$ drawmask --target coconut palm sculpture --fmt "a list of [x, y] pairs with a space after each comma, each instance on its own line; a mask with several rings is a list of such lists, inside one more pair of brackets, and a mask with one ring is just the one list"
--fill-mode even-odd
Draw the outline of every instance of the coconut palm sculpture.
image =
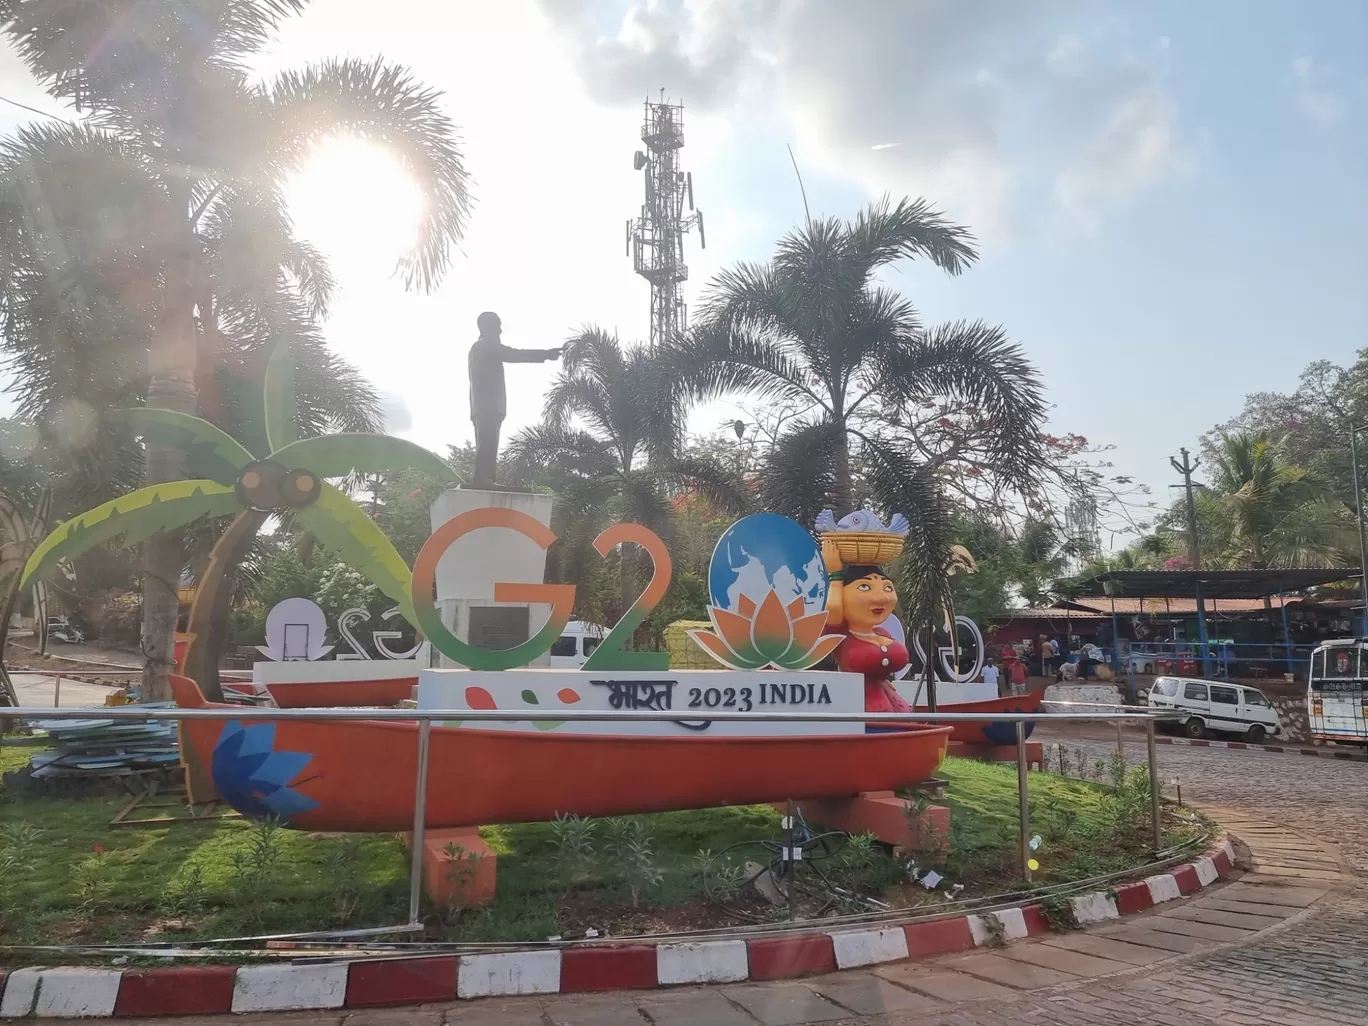
[[361, 506], [324, 479], [405, 469], [425, 471], [456, 481], [454, 470], [434, 453], [403, 439], [380, 434], [343, 433], [299, 439], [290, 359], [287, 347], [278, 346], [267, 366], [264, 385], [265, 452], [255, 452], [199, 416], [146, 407], [122, 411], [121, 416], [148, 443], [179, 449], [184, 455], [184, 469], [195, 478], [144, 487], [63, 522], [36, 548], [27, 563], [23, 583], [48, 573], [59, 561], [120, 537], [125, 545], [134, 545], [161, 531], [177, 530], [202, 516], [236, 516], [216, 542], [198, 585], [188, 627], [189, 641], [183, 671], [197, 680], [208, 698], [222, 699], [217, 670], [226, 632], [234, 571], [262, 524], [273, 514], [289, 516], [356, 569], [367, 575], [416, 624], [410, 593], [411, 571], [389, 540]]

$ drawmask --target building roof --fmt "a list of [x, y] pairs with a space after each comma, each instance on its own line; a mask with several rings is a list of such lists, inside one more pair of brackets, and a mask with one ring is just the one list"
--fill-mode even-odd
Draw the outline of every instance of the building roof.
[[[1144, 598], [1118, 597], [1114, 600], [1117, 615], [1184, 616], [1196, 616], [1196, 598]], [[1204, 598], [1205, 615], [1262, 613], [1264, 609], [1263, 599], [1220, 599]], [[1083, 611], [1092, 611], [1099, 615], [1110, 616], [1113, 599], [1102, 597], [1088, 597], [1062, 601], [1060, 605]], [[1284, 603], [1290, 607], [1302, 601], [1299, 596], [1271, 596], [1270, 602], [1273, 609], [1280, 609]]]
[[1009, 622], [1013, 620], [1098, 620], [1107, 619], [1110, 614], [1074, 608], [1063, 608], [1059, 607], [1041, 608], [1030, 607], [1008, 610], [989, 618], [996, 622]]
[[1091, 578], [1065, 582], [1073, 595], [1098, 596], [1107, 594], [1107, 584], [1116, 596], [1194, 598], [1199, 583], [1205, 597], [1226, 599], [1257, 598], [1298, 591], [1319, 585], [1359, 577], [1362, 572], [1359, 568], [1275, 568], [1240, 570], [1109, 571]]

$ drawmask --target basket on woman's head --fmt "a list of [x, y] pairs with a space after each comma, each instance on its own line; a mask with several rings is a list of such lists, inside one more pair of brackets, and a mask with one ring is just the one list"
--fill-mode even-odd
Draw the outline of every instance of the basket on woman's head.
[[817, 517], [816, 526], [822, 543], [833, 543], [845, 566], [882, 566], [894, 560], [901, 554], [910, 525], [903, 514], [895, 514], [887, 527], [876, 514], [867, 510], [858, 510], [837, 521], [829, 509]]

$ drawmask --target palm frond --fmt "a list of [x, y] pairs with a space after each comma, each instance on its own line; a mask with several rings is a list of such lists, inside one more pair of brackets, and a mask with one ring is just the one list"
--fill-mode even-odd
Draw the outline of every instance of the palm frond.
[[867, 481], [874, 498], [887, 515], [901, 511], [908, 519], [910, 528], [898, 566], [900, 601], [906, 613], [909, 630], [918, 629], [929, 623], [939, 623], [952, 593], [949, 573], [956, 539], [954, 521], [947, 504], [936, 487], [935, 480], [904, 451], [874, 438], [861, 436], [861, 460], [866, 466]]
[[957, 275], [978, 259], [974, 236], [967, 228], [951, 223], [924, 199], [901, 199], [895, 207], [886, 195], [855, 218], [849, 229], [849, 247], [853, 257], [869, 273], [881, 266], [903, 258], [925, 257], [948, 274]]
[[1047, 460], [1040, 436], [1047, 408], [1039, 375], [1018, 344], [1010, 342], [1002, 328], [976, 322], [957, 321], [935, 326], [910, 343], [887, 352], [881, 358], [885, 394], [899, 402], [915, 402], [929, 398], [951, 398], [972, 407], [979, 422], [989, 426], [990, 456], [1000, 474], [1018, 484], [1027, 484]]
[[469, 180], [454, 123], [443, 109], [441, 92], [420, 85], [408, 69], [379, 60], [335, 59], [302, 70], [282, 72], [267, 89], [270, 120], [278, 129], [274, 156], [283, 170], [299, 165], [315, 142], [331, 135], [353, 133], [387, 148], [423, 196], [423, 213], [414, 250], [402, 257], [398, 266], [407, 287], [430, 291], [437, 286], [449, 265], [452, 248], [465, 232], [470, 205]]
[[842, 441], [842, 428], [828, 419], [798, 427], [780, 436], [765, 454], [761, 470], [758, 503], [762, 509], [782, 514], [802, 524], [813, 525], [822, 509], [832, 508], [837, 487], [836, 473], [837, 453]]
[[319, 541], [355, 569], [364, 574], [387, 596], [399, 604], [402, 615], [412, 624], [417, 624], [411, 601], [411, 572], [393, 545], [365, 511], [343, 492], [325, 482], [319, 500], [310, 506], [295, 511], [294, 520], [314, 534]]
[[203, 516], [222, 516], [237, 512], [242, 507], [233, 488], [207, 479], [172, 482], [145, 487], [67, 520], [54, 529], [34, 551], [27, 564], [21, 586], [51, 570], [60, 560], [74, 557], [100, 544], [122, 537], [124, 545], [134, 545], [157, 533], [176, 530]]
[[453, 484], [459, 482], [459, 477], [448, 463], [422, 446], [398, 437], [376, 434], [339, 433], [298, 440], [272, 453], [271, 458], [290, 468], [305, 468], [324, 478], [336, 478], [356, 474], [378, 474], [407, 469], [426, 473]]
[[175, 448], [185, 455], [184, 467], [187, 475], [208, 478], [224, 485], [234, 485], [242, 469], [253, 460], [252, 454], [232, 437], [201, 418], [172, 411], [142, 407], [116, 411], [113, 416], [151, 444]]

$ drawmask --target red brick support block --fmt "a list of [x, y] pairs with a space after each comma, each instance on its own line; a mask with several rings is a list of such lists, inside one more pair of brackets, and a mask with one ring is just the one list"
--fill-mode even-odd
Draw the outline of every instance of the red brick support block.
[[833, 942], [828, 934], [787, 937], [747, 939], [749, 978], [753, 980], [768, 980], [788, 978], [810, 974], [835, 972], [836, 966]]
[[1050, 924], [1040, 905], [1030, 905], [1022, 908], [1023, 917], [1026, 925], [1028, 936], [1034, 936], [1051, 931]]
[[201, 967], [167, 967], [147, 970], [131, 969], [123, 972], [113, 1013], [114, 1017], [140, 1017], [226, 1013], [231, 1010], [236, 969], [232, 966], [205, 966]]
[[457, 993], [458, 958], [454, 956], [352, 962], [349, 967], [345, 1003], [346, 1007], [382, 1006], [453, 1000]]
[[564, 950], [561, 963], [560, 988], [562, 992], [577, 992], [651, 988], [657, 986], [657, 954], [655, 946], [635, 945], [637, 946], [570, 948]]
[[1171, 874], [1174, 878], [1182, 895], [1187, 895], [1195, 892], [1201, 888], [1201, 884], [1194, 866], [1186, 865], [1172, 870]]
[[914, 923], [903, 927], [907, 940], [909, 958], [926, 957], [969, 950], [976, 946], [967, 917], [960, 917], [923, 923]]
[[1141, 881], [1124, 885], [1116, 889], [1116, 902], [1119, 913], [1123, 915], [1145, 910], [1153, 907], [1154, 901], [1147, 883]]
[[1211, 857], [1215, 866], [1219, 876], [1223, 878], [1229, 873], [1232, 867], [1232, 861], [1224, 848], [1218, 848], [1211, 853]]
[[894, 795], [892, 791], [865, 792], [847, 799], [804, 799], [795, 803], [808, 820], [852, 834], [871, 833], [879, 840], [900, 849], [915, 851], [947, 851], [950, 843], [950, 811], [946, 806], [928, 805], [915, 816], [911, 815], [912, 803]]

